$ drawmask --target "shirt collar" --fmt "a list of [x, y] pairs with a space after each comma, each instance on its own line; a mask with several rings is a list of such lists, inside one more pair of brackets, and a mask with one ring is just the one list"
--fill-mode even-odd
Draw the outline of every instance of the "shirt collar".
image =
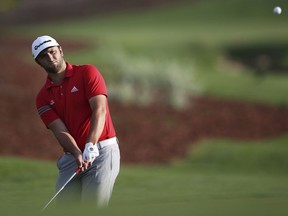
[[[68, 78], [72, 76], [73, 74], [73, 69], [72, 65], [67, 62], [66, 63], [66, 67], [65, 78]], [[47, 76], [46, 83], [45, 82], [45, 87], [48, 88], [52, 87], [53, 85], [57, 85], [53, 83], [49, 77], [50, 76]]]

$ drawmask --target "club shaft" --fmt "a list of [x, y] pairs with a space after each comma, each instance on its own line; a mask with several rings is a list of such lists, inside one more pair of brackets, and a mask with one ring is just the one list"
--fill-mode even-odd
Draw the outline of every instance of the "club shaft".
[[45, 206], [43, 209], [44, 211], [49, 205], [57, 196], [65, 187], [74, 177], [78, 172], [76, 171], [64, 184], [57, 192], [50, 200]]

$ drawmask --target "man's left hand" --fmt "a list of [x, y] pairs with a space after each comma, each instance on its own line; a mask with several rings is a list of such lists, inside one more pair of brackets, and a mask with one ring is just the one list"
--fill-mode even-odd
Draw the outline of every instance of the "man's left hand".
[[96, 158], [97, 157], [99, 156], [99, 151], [97, 147], [97, 145], [95, 145], [91, 142], [87, 143], [86, 142], [85, 148], [83, 152], [83, 160], [89, 162], [91, 162], [92, 163]]

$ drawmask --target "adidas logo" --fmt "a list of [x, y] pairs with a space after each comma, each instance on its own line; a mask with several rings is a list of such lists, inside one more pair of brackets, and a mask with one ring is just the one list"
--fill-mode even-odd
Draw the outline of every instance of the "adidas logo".
[[75, 86], [71, 89], [71, 93], [77, 92], [78, 90]]

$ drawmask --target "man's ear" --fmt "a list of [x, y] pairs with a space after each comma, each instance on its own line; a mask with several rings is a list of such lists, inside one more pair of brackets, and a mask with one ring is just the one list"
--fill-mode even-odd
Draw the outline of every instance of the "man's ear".
[[62, 57], [64, 57], [64, 53], [61, 46], [57, 47], [59, 48], [60, 53]]
[[37, 64], [41, 66], [39, 63], [39, 62], [36, 57], [35, 61]]

